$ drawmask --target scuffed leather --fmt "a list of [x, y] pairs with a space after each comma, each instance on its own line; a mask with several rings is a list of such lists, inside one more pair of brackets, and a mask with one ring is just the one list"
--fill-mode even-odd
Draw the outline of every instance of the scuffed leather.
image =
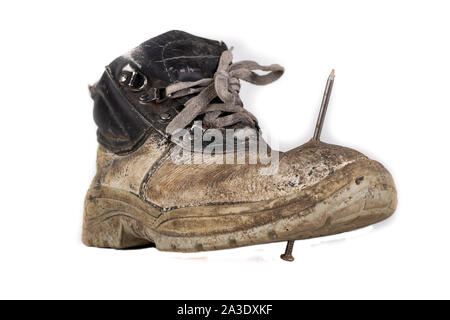
[[260, 169], [267, 166], [260, 164], [216, 164], [212, 163], [192, 164], [176, 164], [169, 158], [153, 173], [141, 190], [145, 189], [145, 200], [165, 208], [172, 207], [202, 205], [213, 203], [230, 203], [253, 202], [274, 199], [296, 193], [315, 184], [331, 175], [336, 171], [355, 161], [367, 159], [363, 154], [351, 149], [312, 140], [301, 146], [284, 153], [279, 153], [279, 168], [275, 175], [261, 175]]
[[[98, 140], [100, 144], [109, 150], [119, 154], [133, 151], [147, 138], [150, 127], [166, 137], [165, 130], [168, 123], [160, 119], [161, 113], [169, 113], [172, 118], [180, 111], [183, 104], [189, 97], [179, 99], [169, 100], [163, 97], [155, 98], [155, 89], [159, 89], [158, 93], [164, 93], [162, 89], [175, 82], [182, 81], [194, 81], [213, 76], [217, 67], [220, 55], [227, 48], [224, 43], [198, 37], [182, 31], [170, 31], [145, 42], [129, 52], [117, 58], [107, 67], [100, 81], [91, 88], [91, 94], [94, 100], [94, 118], [98, 128]], [[120, 83], [120, 77], [124, 71], [132, 70], [146, 78], [147, 82], [144, 88], [136, 90]]]
[[125, 155], [117, 155], [102, 148], [99, 149], [97, 175], [94, 185], [104, 186], [127, 191], [139, 196], [143, 200], [153, 205], [164, 208], [204, 205], [214, 203], [240, 203], [264, 201], [294, 194], [323, 180], [342, 168], [353, 162], [368, 159], [364, 155], [354, 150], [313, 140], [292, 150], [279, 154], [279, 170], [273, 175], [261, 175], [260, 170], [265, 165], [203, 163], [199, 164], [177, 164], [173, 162], [170, 153], [172, 144], [162, 144], [156, 135], [152, 134], [142, 146], [135, 152]]
[[221, 53], [227, 49], [226, 45], [222, 42], [210, 40], [192, 35], [182, 31], [170, 31], [153, 38], [143, 43], [126, 54], [119, 57], [112, 62], [109, 66], [115, 79], [118, 79], [122, 70], [127, 64], [144, 74], [147, 78], [151, 88], [166, 88], [169, 84], [181, 81], [195, 81], [204, 78], [209, 78], [213, 76], [216, 70]]

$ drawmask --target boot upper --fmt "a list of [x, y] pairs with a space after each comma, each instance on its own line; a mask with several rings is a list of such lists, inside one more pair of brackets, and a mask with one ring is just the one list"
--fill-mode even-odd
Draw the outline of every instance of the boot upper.
[[99, 143], [107, 149], [117, 154], [130, 152], [137, 149], [145, 140], [151, 131], [159, 132], [162, 136], [166, 136], [165, 131], [169, 119], [174, 117], [182, 108], [188, 97], [184, 97], [180, 99], [165, 99], [164, 94], [165, 88], [170, 84], [183, 81], [194, 81], [206, 78], [212, 78], [217, 68], [221, 53], [227, 49], [226, 45], [222, 42], [205, 39], [180, 31], [170, 31], [147, 41], [125, 54], [119, 57], [109, 64], [101, 78], [94, 86], [90, 87], [91, 95], [94, 101], [94, 119], [98, 127], [97, 135]]
[[[268, 167], [260, 161], [250, 166], [246, 160], [243, 164], [216, 161], [228, 156], [218, 151], [213, 158], [199, 163], [177, 163], [171, 156], [176, 144], [166, 132], [174, 123], [184, 127], [199, 116], [204, 117], [208, 125], [226, 128], [228, 123], [239, 129], [249, 126], [257, 131], [256, 138], [260, 138], [256, 119], [243, 109], [243, 104], [239, 97], [239, 79], [256, 84], [267, 84], [279, 78], [285, 70], [278, 65], [261, 66], [251, 61], [232, 63], [232, 56], [224, 43], [197, 37], [181, 31], [171, 31], [147, 41], [128, 53], [116, 59], [107, 68], [101, 79], [91, 90], [94, 101], [94, 117], [98, 127], [98, 139], [100, 144], [98, 173], [94, 184], [125, 190], [137, 195], [142, 199], [163, 209], [217, 203], [254, 202], [273, 199], [291, 194], [312, 186], [350, 163], [367, 158], [360, 153], [350, 149], [314, 141], [279, 155], [276, 172], [268, 175], [261, 172]], [[255, 74], [253, 70], [269, 71], [266, 75]], [[242, 127], [236, 126], [236, 122], [242, 122]], [[192, 157], [198, 151], [193, 148]]]

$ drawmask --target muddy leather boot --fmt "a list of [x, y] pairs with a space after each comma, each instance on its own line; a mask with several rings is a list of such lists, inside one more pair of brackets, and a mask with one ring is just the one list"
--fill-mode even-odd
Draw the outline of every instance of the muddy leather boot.
[[[261, 66], [252, 61], [232, 62], [232, 55], [224, 43], [197, 37], [181, 31], [171, 31], [149, 40], [112, 62], [106, 69], [102, 77], [90, 90], [94, 103], [94, 118], [98, 128], [98, 140], [97, 173], [86, 196], [82, 240], [88, 246], [115, 248], [126, 248], [154, 244], [160, 250], [189, 252], [230, 248], [265, 243], [309, 238], [340, 233], [367, 226], [387, 218], [394, 212], [397, 202], [396, 189], [391, 175], [381, 164], [352, 149], [320, 142], [317, 137], [303, 145], [284, 153], [271, 150], [261, 137], [257, 121], [243, 106], [238, 94], [240, 79], [260, 86], [277, 80], [284, 70], [280, 65]], [[215, 135], [224, 134], [224, 139], [205, 139], [205, 134], [212, 130]], [[267, 147], [266, 159], [259, 152]], [[254, 70], [266, 71], [265, 75], [256, 74]], [[252, 144], [259, 146], [257, 151], [251, 149]]]

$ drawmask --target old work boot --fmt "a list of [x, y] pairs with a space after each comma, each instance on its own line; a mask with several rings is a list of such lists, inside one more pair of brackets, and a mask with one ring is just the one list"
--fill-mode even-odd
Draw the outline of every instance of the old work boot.
[[[98, 142], [97, 173], [86, 196], [83, 231], [83, 241], [87, 246], [125, 248], [153, 244], [160, 250], [189, 252], [220, 249], [329, 235], [356, 229], [381, 221], [393, 213], [397, 205], [396, 191], [392, 177], [382, 165], [351, 149], [320, 142], [318, 135], [306, 144], [284, 153], [270, 150], [263, 140], [255, 117], [245, 110], [239, 96], [239, 80], [259, 85], [268, 84], [282, 76], [283, 69], [280, 65], [261, 66], [252, 61], [232, 62], [232, 55], [224, 43], [197, 37], [181, 31], [171, 31], [147, 41], [128, 53], [116, 59], [107, 67], [101, 79], [90, 89], [94, 103], [94, 116], [98, 129]], [[322, 125], [324, 112], [322, 108], [318, 129]], [[267, 72], [263, 75], [257, 74], [255, 70]]]

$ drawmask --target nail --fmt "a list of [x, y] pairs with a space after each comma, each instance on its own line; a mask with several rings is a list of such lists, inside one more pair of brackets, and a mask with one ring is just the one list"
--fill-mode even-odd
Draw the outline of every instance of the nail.
[[286, 247], [285, 253], [280, 256], [280, 258], [286, 261], [290, 261], [290, 262], [294, 261], [294, 257], [292, 255], [293, 248], [295, 240], [289, 240]]

